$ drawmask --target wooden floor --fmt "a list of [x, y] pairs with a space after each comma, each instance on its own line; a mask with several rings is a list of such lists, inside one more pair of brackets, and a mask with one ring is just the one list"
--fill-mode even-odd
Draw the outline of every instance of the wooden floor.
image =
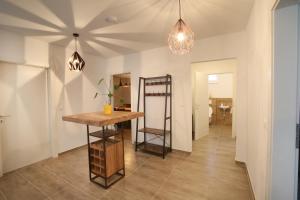
[[189, 154], [176, 151], [168, 155], [165, 160], [158, 157], [149, 155], [139, 152], [134, 152], [134, 148], [129, 141], [126, 141], [125, 157], [126, 161], [126, 177], [111, 188], [106, 190], [90, 182], [88, 177], [87, 152], [87, 148], [81, 148], [64, 154], [55, 159], [49, 159], [21, 169], [5, 175], [0, 181], [0, 199], [31, 200], [49, 199], [84, 200], [90, 199], [115, 200], [138, 200], [147, 199], [160, 200], [164, 199], [173, 200], [199, 200], [203, 199], [216, 200], [237, 200], [250, 199], [250, 192], [245, 169], [234, 161], [235, 149], [235, 141], [230, 136], [230, 128], [226, 127], [213, 127], [209, 135], [193, 143], [193, 153]]

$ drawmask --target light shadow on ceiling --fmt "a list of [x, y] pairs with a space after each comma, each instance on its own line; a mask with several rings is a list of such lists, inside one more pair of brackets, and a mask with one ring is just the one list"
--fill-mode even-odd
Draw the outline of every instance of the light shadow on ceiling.
[[[105, 8], [99, 8], [97, 13], [92, 14], [89, 16], [95, 16], [90, 19], [83, 28], [76, 27], [74, 7], [75, 1], [69, 0], [60, 0], [59, 2], [51, 0], [43, 0], [36, 2], [31, 6], [26, 0], [12, 0], [11, 2], [7, 1], [0, 1], [0, 13], [22, 20], [21, 22], [17, 21], [12, 25], [6, 22], [0, 20], [0, 28], [9, 31], [21, 33], [22, 35], [34, 37], [45, 40], [51, 44], [66, 47], [72, 42], [73, 38], [72, 33], [77, 31], [80, 35], [80, 39], [79, 41], [83, 51], [99, 56], [108, 57], [133, 53], [144, 49], [140, 47], [136, 48], [134, 41], [139, 42], [142, 47], [144, 42], [146, 47], [150, 47], [148, 43], [152, 43], [154, 47], [161, 46], [160, 41], [155, 41], [155, 39], [159, 38], [158, 33], [140, 33], [142, 32], [128, 33], [113, 33], [97, 34], [97, 32], [92, 35], [92, 31], [104, 29], [111, 26], [112, 28], [124, 25], [133, 19], [138, 18], [148, 12], [153, 12], [153, 8], [158, 14], [160, 11], [160, 6], [168, 4], [168, 0], [149, 0], [145, 2], [134, 0], [125, 0], [120, 2], [113, 0], [97, 1], [101, 3], [101, 5], [106, 2]], [[106, 22], [105, 18], [111, 14], [120, 15], [118, 23], [114, 24]], [[114, 39], [127, 40], [130, 42], [123, 44], [117, 44], [116, 41], [110, 44], [109, 40], [99, 40], [98, 36]], [[51, 17], [51, 21], [44, 15], [37, 15], [34, 5], [38, 8], [42, 8], [47, 15]], [[49, 30], [38, 28], [34, 26], [30, 26], [30, 24], [34, 24], [51, 28]], [[125, 11], [130, 9], [136, 11], [129, 14]], [[82, 10], [83, 13], [88, 11]], [[55, 36], [59, 36], [56, 40]], [[76, 10], [78, 11], [78, 5]], [[52, 22], [58, 22], [56, 24]]]
[[[35, 37], [55, 45], [66, 47], [70, 44], [73, 38], [72, 33], [76, 32], [80, 34], [80, 40], [83, 51], [106, 57], [128, 54], [147, 49], [163, 46], [167, 44], [168, 33], [178, 18], [178, 0], [74, 0], [36, 0], [32, 1], [24, 0], [12, 0], [8, 1], [0, 0], [0, 29], [21, 33], [22, 35]], [[231, 0], [231, 2], [220, 0], [183, 0], [183, 16], [192, 27], [196, 35], [206, 36], [227, 33], [229, 29], [233, 32], [238, 31], [238, 24], [250, 13], [252, 0]], [[117, 22], [109, 22], [104, 19], [111, 16], [117, 17]]]

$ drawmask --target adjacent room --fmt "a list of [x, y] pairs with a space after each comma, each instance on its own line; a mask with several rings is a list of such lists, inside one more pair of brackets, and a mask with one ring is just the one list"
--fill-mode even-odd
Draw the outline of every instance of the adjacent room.
[[299, 6], [296, 0], [94, 0], [0, 0], [0, 200], [42, 200], [46, 199], [73, 200], [99, 199], [106, 200], [155, 200], [265, 200], [299, 199], [299, 126], [299, 54]]
[[[193, 139], [197, 140], [211, 133], [219, 133], [234, 138], [236, 137], [236, 113], [235, 106], [237, 97], [236, 84], [244, 84], [242, 83], [237, 83], [237, 59], [223, 59], [225, 60], [207, 61], [198, 63], [194, 63], [191, 65], [193, 96]], [[207, 113], [202, 111], [207, 110]]]
[[218, 127], [230, 130], [232, 129], [233, 102], [233, 73], [225, 73], [223, 74], [208, 74], [208, 84], [209, 106], [209, 122], [210, 128]]
[[[124, 74], [119, 74], [113, 75], [113, 85], [114, 91], [113, 102], [113, 107], [114, 111], [122, 111], [131, 112], [131, 77], [130, 73], [122, 73]], [[131, 141], [132, 140], [131, 133], [131, 120], [129, 120], [118, 124], [118, 126], [122, 128], [124, 139]]]

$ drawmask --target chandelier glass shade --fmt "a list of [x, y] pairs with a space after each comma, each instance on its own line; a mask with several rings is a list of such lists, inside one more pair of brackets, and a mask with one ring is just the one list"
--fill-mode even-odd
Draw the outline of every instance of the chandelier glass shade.
[[77, 51], [77, 39], [79, 36], [79, 34], [74, 33], [73, 35], [75, 39], [75, 51], [69, 59], [68, 62], [69, 66], [69, 70], [72, 71], [83, 71], [85, 64], [85, 62], [82, 57], [81, 57]]
[[181, 4], [180, 0], [179, 1], [179, 19], [169, 34], [168, 40], [168, 44], [170, 49], [172, 53], [178, 55], [182, 55], [186, 54], [190, 52], [194, 44], [194, 34], [190, 27], [182, 20], [181, 15]]

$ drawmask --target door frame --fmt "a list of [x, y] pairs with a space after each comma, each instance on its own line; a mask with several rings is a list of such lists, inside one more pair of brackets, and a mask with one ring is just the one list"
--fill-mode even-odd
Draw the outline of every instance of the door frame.
[[[20, 63], [4, 61], [0, 60], [0, 64], [4, 64], [4, 67], [8, 67], [5, 65], [11, 65], [11, 69], [15, 68], [15, 70], [23, 69], [26, 68], [33, 69], [37, 69], [41, 70], [41, 73], [44, 73], [45, 79], [43, 79], [45, 86], [45, 131], [44, 133], [47, 137], [47, 143], [48, 147], [47, 152], [42, 154], [36, 158], [33, 158], [29, 156], [27, 157], [31, 159], [28, 159], [20, 163], [12, 164], [8, 167], [6, 166], [4, 161], [5, 161], [3, 153], [3, 147], [4, 131], [8, 129], [7, 128], [6, 124], [8, 119], [14, 116], [13, 114], [9, 113], [0, 113], [0, 147], [0, 178], [5, 173], [7, 173], [17, 169], [21, 167], [27, 166], [31, 164], [50, 157], [52, 148], [51, 147], [51, 134], [49, 126], [49, 101], [48, 97], [49, 93], [48, 88], [48, 67], [39, 66], [35, 65], [24, 64]], [[19, 89], [14, 88], [14, 91], [17, 91]]]
[[[238, 81], [237, 83], [238, 71], [238, 67], [239, 63], [238, 62], [238, 58], [234, 57], [226, 57], [224, 58], [208, 60], [204, 60], [197, 62], [192, 62], [190, 65], [191, 82], [192, 94], [192, 102], [194, 102], [194, 91], [193, 93], [194, 87], [193, 89], [194, 83], [194, 69], [193, 65], [199, 63], [203, 63], [220, 61], [229, 60], [235, 60], [236, 64], [234, 71], [227, 70], [221, 71], [211, 71], [207, 74], [220, 74], [229, 73], [233, 74], [234, 81], [235, 87], [233, 87], [233, 107], [234, 107], [232, 119], [232, 137], [235, 138], [236, 138], [237, 135], [236, 132], [237, 123], [236, 125], [236, 111], [237, 105], [236, 107], [237, 101], [237, 87]], [[192, 114], [194, 114], [194, 110], [192, 107]], [[195, 123], [193, 121], [193, 123], [195, 127]], [[195, 119], [196, 118], [192, 119], [195, 120]], [[193, 108], [193, 103], [192, 106]]]
[[[207, 74], [202, 72], [196, 71], [193, 74], [193, 81], [194, 85], [193, 94], [193, 118], [194, 122], [193, 123], [195, 128], [194, 131], [194, 136], [195, 140], [201, 139], [203, 137], [209, 134], [209, 127], [208, 110], [209, 104], [208, 87]], [[202, 115], [201, 111], [199, 113], [199, 106], [201, 110], [204, 103], [205, 104], [207, 105], [207, 113], [205, 119], [201, 117]], [[206, 87], [200, 86], [203, 84], [199, 83], [199, 77], [201, 81], [205, 81]], [[197, 103], [196, 103], [195, 99], [200, 102], [200, 98], [203, 102], [202, 101], [202, 106]], [[207, 98], [207, 99], [201, 97], [200, 96], [204, 96], [205, 91], [203, 90], [206, 90], [207, 94], [205, 94]], [[202, 120], [199, 120], [198, 116], [199, 116], [203, 121], [203, 122], [198, 122]], [[204, 112], [203, 115], [205, 116]], [[197, 123], [195, 122], [198, 121]], [[197, 129], [199, 128], [200, 130]]]

